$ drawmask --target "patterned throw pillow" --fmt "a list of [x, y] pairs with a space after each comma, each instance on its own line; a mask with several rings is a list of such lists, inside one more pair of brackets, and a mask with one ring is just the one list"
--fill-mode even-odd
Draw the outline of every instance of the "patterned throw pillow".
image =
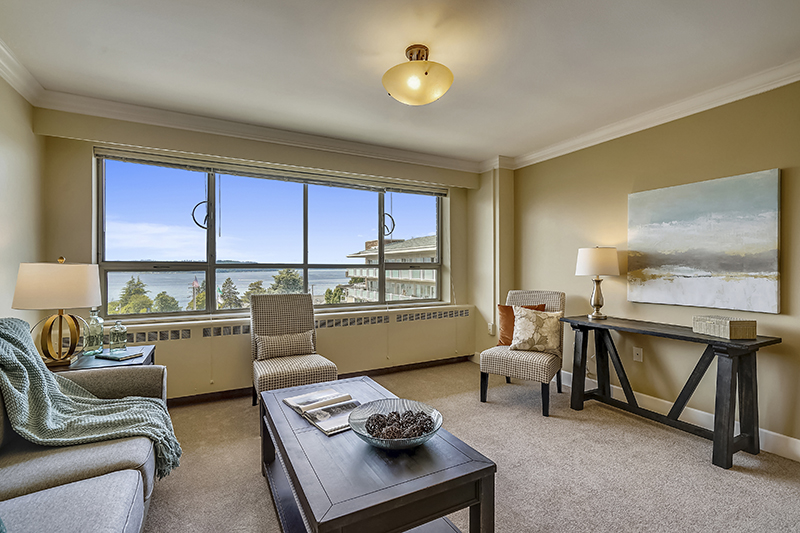
[[513, 339], [510, 349], [515, 350], [537, 351], [542, 352], [557, 352], [560, 344], [560, 320], [563, 316], [563, 312], [546, 312], [527, 309], [519, 306], [514, 306], [515, 323]]
[[276, 335], [256, 335], [257, 355], [257, 359], [262, 360], [277, 357], [296, 355], [304, 355], [314, 353], [313, 338], [313, 330], [309, 330], [305, 332]]
[[[499, 318], [498, 323], [498, 346], [508, 346], [512, 343], [513, 339], [515, 316], [514, 318], [513, 306], [498, 304], [498, 314]], [[546, 304], [536, 304], [538, 305], [526, 306], [522, 306], [528, 309], [532, 309], [540, 311], [544, 311], [546, 307]]]

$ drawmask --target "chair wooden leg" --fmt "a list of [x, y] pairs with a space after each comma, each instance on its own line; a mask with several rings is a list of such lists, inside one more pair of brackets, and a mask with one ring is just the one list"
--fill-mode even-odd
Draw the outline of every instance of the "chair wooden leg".
[[506, 383], [509, 384], [511, 383], [511, 378], [507, 376], [506, 377]]
[[556, 376], [557, 382], [557, 391], [558, 393], [562, 393], [562, 374], [561, 370], [559, 370]]
[[488, 382], [489, 374], [481, 371], [480, 382], [480, 401], [485, 403], [487, 400]]
[[257, 394], [255, 386], [253, 386], [252, 389], [252, 405], [255, 406], [257, 405]]
[[542, 393], [542, 412], [545, 417], [549, 416], [549, 383], [542, 383], [541, 389]]

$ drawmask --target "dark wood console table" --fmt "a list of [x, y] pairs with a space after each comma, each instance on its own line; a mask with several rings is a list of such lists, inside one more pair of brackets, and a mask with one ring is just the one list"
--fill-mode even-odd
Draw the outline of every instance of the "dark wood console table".
[[[760, 452], [756, 360], [756, 353], [760, 348], [780, 343], [781, 338], [760, 336], [753, 340], [735, 340], [694, 333], [691, 327], [610, 317], [605, 320], [591, 320], [585, 315], [562, 318], [563, 321], [570, 324], [575, 332], [571, 409], [582, 410], [585, 400], [596, 400], [647, 418], [708, 439], [713, 441], [712, 464], [728, 469], [733, 465], [733, 453], [742, 450], [755, 455]], [[610, 333], [612, 330], [703, 344], [708, 345], [668, 414], [664, 415], [639, 407]], [[680, 415], [715, 357], [717, 361], [716, 395], [713, 431], [679, 420]], [[598, 388], [585, 392], [585, 382], [588, 336], [588, 331], [594, 331], [594, 335]], [[614, 367], [627, 402], [612, 398], [609, 376], [609, 358]], [[739, 403], [740, 435], [734, 435], [734, 425], [737, 390]]]

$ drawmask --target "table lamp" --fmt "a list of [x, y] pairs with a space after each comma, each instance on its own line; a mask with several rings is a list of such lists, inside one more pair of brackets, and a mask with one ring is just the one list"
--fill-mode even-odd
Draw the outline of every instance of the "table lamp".
[[[80, 330], [79, 317], [65, 313], [64, 309], [96, 307], [101, 305], [101, 300], [98, 265], [89, 264], [66, 264], [64, 258], [60, 257], [58, 263], [20, 263], [12, 305], [13, 309], [28, 310], [44, 310], [57, 309], [57, 313], [45, 319], [41, 333], [40, 344], [46, 363], [50, 366], [70, 364], [70, 357], [75, 353]], [[61, 341], [65, 322], [69, 331], [70, 342], [65, 351]], [[57, 323], [57, 350], [53, 343], [53, 332]]]
[[599, 276], [606, 275], [615, 276], [619, 275], [619, 264], [617, 255], [617, 251], [615, 247], [595, 247], [591, 248], [580, 248], [578, 252], [575, 276], [594, 276], [593, 281], [594, 286], [591, 297], [590, 303], [594, 309], [593, 313], [589, 314], [588, 318], [592, 320], [601, 320], [608, 317], [600, 312], [600, 310], [604, 303], [601, 287], [602, 280]]

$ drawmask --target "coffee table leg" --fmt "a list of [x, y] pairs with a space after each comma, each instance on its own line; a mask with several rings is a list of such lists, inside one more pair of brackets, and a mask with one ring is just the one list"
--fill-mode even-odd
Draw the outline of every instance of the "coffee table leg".
[[479, 493], [480, 503], [470, 506], [469, 533], [494, 533], [494, 526], [495, 522], [494, 513], [494, 475], [483, 478], [479, 483]]
[[260, 432], [262, 448], [261, 452], [262, 460], [262, 475], [266, 477], [266, 467], [275, 460], [275, 448], [267, 426], [266, 410], [263, 402], [259, 402], [260, 408]]

